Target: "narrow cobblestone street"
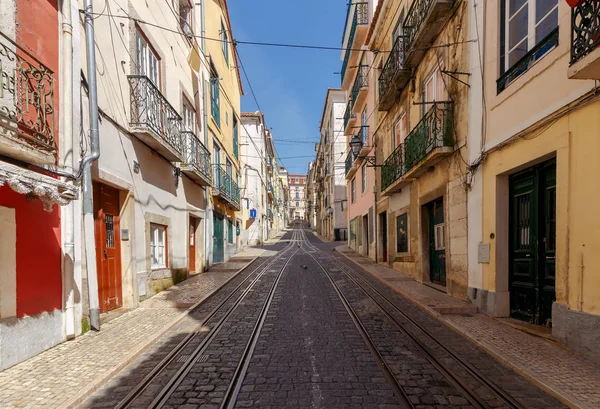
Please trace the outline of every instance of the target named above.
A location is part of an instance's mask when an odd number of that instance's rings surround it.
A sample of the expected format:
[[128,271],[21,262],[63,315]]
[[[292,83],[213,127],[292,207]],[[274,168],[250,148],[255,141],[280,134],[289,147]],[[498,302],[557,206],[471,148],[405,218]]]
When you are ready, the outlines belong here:
[[323,243],[310,232],[296,228],[284,236],[284,240],[274,247],[278,252],[269,257],[261,257],[198,307],[93,395],[79,406],[87,408],[104,407],[226,408],[243,407],[270,408],[470,408],[484,407],[505,408],[561,408],[565,406],[514,372],[373,277],[358,271],[328,243]]

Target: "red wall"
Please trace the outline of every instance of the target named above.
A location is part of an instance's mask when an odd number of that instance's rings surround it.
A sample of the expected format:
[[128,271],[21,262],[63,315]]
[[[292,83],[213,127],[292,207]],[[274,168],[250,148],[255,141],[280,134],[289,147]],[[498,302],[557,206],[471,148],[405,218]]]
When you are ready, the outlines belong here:
[[[17,242],[16,246],[17,292],[17,316],[34,315],[46,311],[51,311],[62,308],[62,287],[60,229],[60,209],[55,205],[51,213],[44,211],[42,202],[38,200],[28,201],[26,195],[18,194],[6,185],[0,188],[0,206],[15,208]],[[58,149],[59,105],[59,32],[57,0],[16,0],[16,42],[54,72],[54,110],[55,142]]]
[[31,315],[62,308],[62,288],[60,232],[60,212],[58,207],[54,205],[52,213],[44,211],[42,202],[38,200],[27,201],[27,196],[13,191],[8,185],[0,186],[0,206],[14,208],[16,219],[16,232],[17,316]]

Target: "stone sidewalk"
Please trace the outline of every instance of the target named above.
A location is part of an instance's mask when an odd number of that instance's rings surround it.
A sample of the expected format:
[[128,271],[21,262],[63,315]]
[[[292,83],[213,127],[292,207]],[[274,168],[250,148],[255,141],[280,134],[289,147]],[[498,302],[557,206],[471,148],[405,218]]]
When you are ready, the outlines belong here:
[[570,407],[592,409],[600,408],[600,368],[564,348],[559,344],[547,339],[529,334],[506,324],[499,320],[477,312],[474,306],[418,282],[409,276],[360,256],[343,244],[335,249],[366,271],[391,287],[396,291],[471,340],[494,357]]
[[[97,389],[132,360],[176,323],[186,316],[188,312],[224,285],[252,261],[263,253],[264,249],[252,248],[236,255],[226,263],[228,268],[224,269],[219,264],[207,272],[196,275],[142,302],[138,308],[124,314],[103,325],[100,332],[89,332],[84,335],[63,343],[0,373],[0,408],[66,408]],[[234,272],[232,266],[237,268]]]

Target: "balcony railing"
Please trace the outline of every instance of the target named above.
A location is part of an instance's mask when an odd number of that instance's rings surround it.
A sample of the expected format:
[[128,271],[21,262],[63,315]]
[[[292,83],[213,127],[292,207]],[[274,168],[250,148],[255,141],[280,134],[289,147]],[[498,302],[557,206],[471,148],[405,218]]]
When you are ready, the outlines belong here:
[[360,126],[357,136],[361,139],[363,146],[364,147],[368,147],[368,135],[369,127],[365,125],[361,126]]
[[188,168],[197,173],[200,178],[195,181],[206,182],[201,184],[208,186],[212,183],[211,162],[211,156],[208,150],[200,141],[192,131],[185,131],[181,133],[183,141],[184,153],[182,168],[185,172]]
[[600,43],[600,2],[592,0],[584,0],[581,4],[573,8],[571,12],[571,53],[570,64],[573,64],[581,59],[596,49]]
[[399,145],[385,161],[382,166],[382,190],[384,190],[401,177],[413,171],[414,168],[433,151],[438,148],[452,148],[454,145],[452,129],[452,104],[448,103],[446,104],[434,104],[421,120],[405,139],[404,143]]
[[357,26],[360,25],[368,25],[368,2],[362,2],[360,3],[354,3],[355,6],[353,16],[351,27],[347,43],[346,44],[346,50],[341,72],[341,81],[343,82],[346,71],[350,57],[351,52],[354,50],[353,42],[356,34]]
[[182,155],[182,144],[181,135],[182,119],[177,112],[151,80],[144,75],[128,75],[131,94],[131,116],[130,125],[137,128],[144,128],[152,131],[155,137],[172,149],[180,159]]
[[404,144],[400,144],[385,161],[382,165],[381,172],[381,187],[382,191],[388,188],[392,183],[400,178],[405,172],[405,164],[404,160],[405,156]]
[[355,114],[352,110],[352,102],[351,100],[347,102],[344,118],[344,129],[347,130],[349,124],[351,119],[352,120],[356,118]]
[[221,165],[215,165],[214,174],[213,187],[217,192],[219,196],[226,200],[234,207],[238,210],[240,209],[240,193],[239,188],[237,184]]
[[497,93],[501,92],[512,82],[518,77],[525,72],[546,53],[558,45],[559,37],[558,27],[551,32],[522,57],[511,67],[498,78],[497,83]]
[[51,154],[56,153],[54,106],[54,73],[39,60],[17,44],[4,34],[0,32],[0,126],[6,129],[17,138],[44,152]]
[[365,65],[360,65],[352,88],[350,100],[352,101],[352,108],[357,101],[360,91],[368,87],[368,73],[369,67]]
[[406,36],[399,36],[396,40],[388,58],[383,68],[378,80],[379,96],[379,110],[386,110],[390,108],[397,96],[397,91],[401,91],[408,82],[410,71],[404,67]]

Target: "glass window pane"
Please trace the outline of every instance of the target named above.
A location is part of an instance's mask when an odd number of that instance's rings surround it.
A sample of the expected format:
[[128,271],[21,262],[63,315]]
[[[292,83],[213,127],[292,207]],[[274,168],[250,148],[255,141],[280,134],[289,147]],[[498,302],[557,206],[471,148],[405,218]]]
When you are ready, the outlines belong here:
[[536,22],[538,22],[553,8],[557,6],[558,2],[558,0],[536,0]]
[[526,54],[528,50],[527,45],[527,39],[524,39],[522,43],[520,44],[513,50],[509,53],[509,68],[513,65],[521,58]]
[[510,3],[509,10],[510,16],[511,16],[525,4],[527,3],[527,0],[509,0],[509,5]]
[[558,8],[556,8],[543,20],[537,25],[535,34],[536,44],[542,40],[553,30],[558,26]]
[[508,32],[509,38],[509,49],[512,49],[516,45],[520,43],[523,39],[527,37],[528,31],[528,9],[529,8],[525,7],[512,18],[509,22]]

